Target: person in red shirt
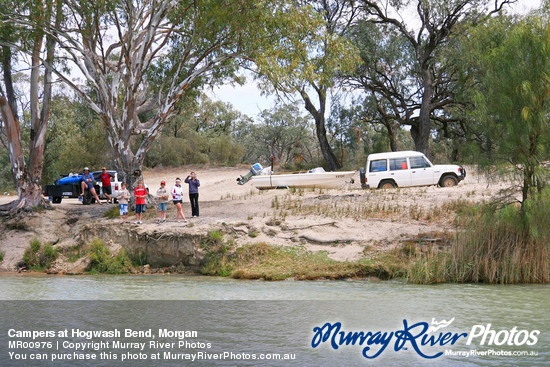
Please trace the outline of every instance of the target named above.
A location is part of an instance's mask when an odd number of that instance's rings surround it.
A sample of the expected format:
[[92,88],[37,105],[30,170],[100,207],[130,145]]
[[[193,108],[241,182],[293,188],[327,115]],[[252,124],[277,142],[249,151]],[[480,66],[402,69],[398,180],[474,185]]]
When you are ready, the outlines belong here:
[[102,189],[105,196],[107,198],[109,203],[111,203],[112,199],[111,194],[112,196],[111,185],[111,180],[110,182],[111,177],[107,172],[106,168],[104,166],[102,169],[102,173],[100,176],[100,178],[102,182]]
[[142,224],[142,215],[145,211],[145,198],[147,195],[147,191],[143,184],[143,180],[139,180],[138,182],[138,186],[134,189],[134,195],[136,198],[136,222],[134,223],[141,224]]

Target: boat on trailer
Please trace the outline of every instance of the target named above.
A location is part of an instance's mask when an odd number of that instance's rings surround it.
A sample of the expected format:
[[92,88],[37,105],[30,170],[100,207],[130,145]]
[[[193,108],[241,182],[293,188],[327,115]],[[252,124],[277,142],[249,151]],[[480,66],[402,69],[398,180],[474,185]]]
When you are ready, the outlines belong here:
[[256,188],[261,190],[268,189],[296,187],[311,188],[340,188],[348,184],[353,183],[353,177],[356,171],[327,172],[320,167],[307,171],[301,171],[286,173],[272,173],[268,166],[263,170],[259,164],[255,164],[251,169],[250,173],[245,176],[238,179],[237,180],[241,185],[249,181]]

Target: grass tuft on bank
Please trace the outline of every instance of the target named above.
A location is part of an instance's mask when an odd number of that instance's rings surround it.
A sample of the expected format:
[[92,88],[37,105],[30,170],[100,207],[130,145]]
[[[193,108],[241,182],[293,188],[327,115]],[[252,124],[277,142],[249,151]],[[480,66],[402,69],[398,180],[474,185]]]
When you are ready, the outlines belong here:
[[525,202],[523,206],[510,205],[500,208],[488,204],[468,213],[465,230],[458,233],[449,252],[430,253],[416,261],[409,271],[407,277],[410,282],[424,284],[449,282],[470,283],[510,284],[521,283],[546,283],[550,281],[550,190],[548,189]]
[[50,268],[57,258],[59,254],[58,249],[53,247],[53,245],[49,243],[42,244],[38,239],[35,238],[30,241],[29,247],[25,249],[23,256],[23,261],[30,270],[37,271],[43,271]]
[[108,249],[102,241],[96,239],[90,243],[90,250],[88,255],[91,260],[89,273],[94,274],[102,273],[107,274],[120,274],[131,273],[133,266],[132,262],[125,249],[123,248],[115,255]]
[[299,246],[290,247],[274,246],[261,242],[246,245],[239,248],[231,254],[225,253],[212,254],[203,269],[203,273],[209,275],[229,276],[236,279],[249,279],[282,280],[290,278],[301,280],[357,278],[361,277],[374,276],[384,279],[388,279],[404,275],[401,261],[397,257],[395,253],[387,254],[380,258],[353,262],[341,262],[330,259],[326,252],[311,252]]

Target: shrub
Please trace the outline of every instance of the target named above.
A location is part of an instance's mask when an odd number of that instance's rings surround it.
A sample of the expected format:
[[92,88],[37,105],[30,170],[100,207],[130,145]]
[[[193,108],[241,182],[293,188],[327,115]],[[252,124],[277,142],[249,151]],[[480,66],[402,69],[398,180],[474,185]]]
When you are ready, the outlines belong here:
[[52,264],[57,258],[59,253],[58,249],[54,248],[52,244],[45,244],[43,247],[38,239],[35,238],[30,241],[29,247],[24,251],[23,260],[30,269],[39,270],[46,269],[50,268]]
[[550,278],[550,250],[548,246],[550,239],[550,190],[547,189],[525,201],[523,207],[509,205],[500,209],[488,204],[481,208],[479,214],[471,218],[464,231],[459,232],[450,252],[427,257],[418,261],[409,272],[409,280],[416,283],[459,282],[516,283],[535,283],[548,282]]
[[132,263],[126,251],[122,248],[116,255],[112,255],[110,251],[101,240],[95,239],[90,245],[90,251],[88,255],[91,259],[90,270],[91,273],[98,273],[117,274],[130,273],[132,268]]
[[0,251],[0,263],[3,262],[5,256],[5,252],[4,251]]

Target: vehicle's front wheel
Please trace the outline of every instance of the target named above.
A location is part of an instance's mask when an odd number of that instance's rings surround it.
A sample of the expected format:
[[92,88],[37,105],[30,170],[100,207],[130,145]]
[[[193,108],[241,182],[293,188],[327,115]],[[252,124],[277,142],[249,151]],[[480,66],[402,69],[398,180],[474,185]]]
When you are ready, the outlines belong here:
[[396,187],[396,184],[392,181],[388,180],[384,180],[386,181],[383,181],[379,184],[379,188],[382,189],[391,189]]
[[457,185],[458,183],[458,181],[456,177],[452,175],[445,175],[447,176],[443,176],[440,181],[440,186],[443,187],[452,187]]

